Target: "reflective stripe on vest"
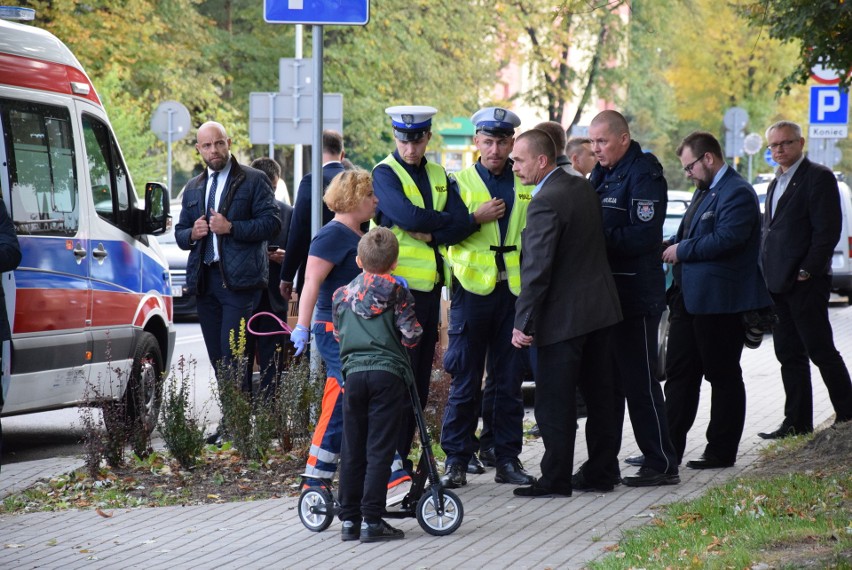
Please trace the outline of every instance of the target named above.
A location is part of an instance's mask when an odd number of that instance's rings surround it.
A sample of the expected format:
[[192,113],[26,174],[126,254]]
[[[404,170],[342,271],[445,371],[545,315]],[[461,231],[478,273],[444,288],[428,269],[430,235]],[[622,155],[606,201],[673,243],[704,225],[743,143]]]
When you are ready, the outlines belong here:
[[[398,265],[394,272],[406,279],[411,289],[427,292],[432,291],[439,280],[434,249],[425,242],[412,238],[407,232],[395,225],[390,228],[399,241]],[[427,162],[425,166],[431,189],[433,210],[443,211],[447,200],[448,183],[445,170],[438,164]],[[400,180],[404,194],[412,204],[420,208],[425,208],[423,198],[417,185],[402,165],[391,154],[378,164],[387,164]]]
[[[514,180],[515,198],[510,215],[505,242],[501,244],[499,227],[497,219],[482,225],[480,229],[462,242],[448,248],[448,258],[451,264],[453,274],[465,290],[480,295],[486,295],[492,292],[496,286],[498,275],[496,253],[491,247],[515,246],[515,250],[502,253],[510,290],[518,296],[521,288],[520,273],[521,233],[526,223],[527,209],[532,198],[532,186],[523,186],[516,176]],[[480,205],[493,198],[484,183],[474,165],[454,174],[461,196],[470,212],[474,212]]]

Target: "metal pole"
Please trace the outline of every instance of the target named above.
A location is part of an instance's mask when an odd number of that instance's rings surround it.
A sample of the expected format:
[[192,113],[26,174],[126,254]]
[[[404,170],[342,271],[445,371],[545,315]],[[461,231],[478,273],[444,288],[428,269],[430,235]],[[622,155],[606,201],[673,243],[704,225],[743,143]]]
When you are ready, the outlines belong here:
[[322,225],[322,148],[323,104],[323,26],[312,26],[312,42],[313,48],[312,53],[314,65],[314,82],[313,115],[314,127],[312,149],[312,204],[311,221],[312,236],[316,235]]
[[[303,176],[303,145],[297,144],[294,149],[294,154],[293,163],[294,163],[292,192],[294,204],[299,184]],[[295,52],[295,58],[299,59],[303,58],[303,25],[299,24],[296,27]]]
[[170,199],[173,197],[172,192],[172,144],[173,122],[173,118],[174,110],[169,108],[167,112],[168,116],[167,149],[168,147],[167,160],[167,183],[168,195]]
[[748,180],[749,184],[751,184],[753,180],[752,168],[753,162],[753,155],[749,153],[748,170]]
[[268,142],[269,146],[269,158],[274,159],[274,146],[275,142],[274,133],[275,129],[274,125],[275,117],[275,101],[276,93],[269,93],[269,138]]

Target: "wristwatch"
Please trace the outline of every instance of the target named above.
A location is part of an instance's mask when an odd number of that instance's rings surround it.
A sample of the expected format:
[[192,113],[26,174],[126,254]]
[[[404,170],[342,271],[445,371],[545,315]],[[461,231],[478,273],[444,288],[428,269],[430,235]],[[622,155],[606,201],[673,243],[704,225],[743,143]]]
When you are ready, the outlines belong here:
[[798,270],[798,275],[800,279],[805,280],[809,279],[812,275],[807,271],[803,269]]

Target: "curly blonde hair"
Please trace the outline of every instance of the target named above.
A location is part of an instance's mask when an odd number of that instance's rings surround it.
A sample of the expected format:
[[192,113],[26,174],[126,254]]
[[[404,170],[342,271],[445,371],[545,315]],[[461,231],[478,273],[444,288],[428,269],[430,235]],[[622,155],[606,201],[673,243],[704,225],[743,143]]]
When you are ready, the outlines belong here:
[[347,170],[336,176],[327,188],[323,199],[330,210],[336,213],[347,213],[355,211],[360,205],[363,200],[373,194],[371,174],[364,170]]

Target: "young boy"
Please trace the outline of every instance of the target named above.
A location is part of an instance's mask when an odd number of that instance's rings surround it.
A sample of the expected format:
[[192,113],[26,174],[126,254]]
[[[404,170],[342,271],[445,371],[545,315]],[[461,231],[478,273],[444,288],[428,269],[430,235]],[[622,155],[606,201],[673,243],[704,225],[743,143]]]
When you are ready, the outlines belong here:
[[404,538],[403,531],[393,528],[381,518],[385,506],[388,480],[397,442],[400,419],[409,402],[407,384],[413,383],[413,375],[405,349],[417,345],[423,331],[415,316],[414,301],[403,279],[389,275],[396,266],[399,248],[397,239],[389,229],[378,226],[363,236],[358,244],[356,262],[364,272],[334,294],[332,313],[335,334],[338,338],[344,379],[343,410],[343,435],[339,482],[340,518],[343,523],[341,539],[374,542]]

